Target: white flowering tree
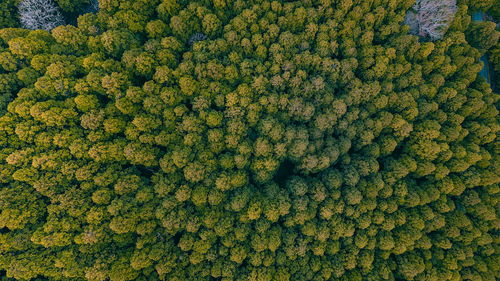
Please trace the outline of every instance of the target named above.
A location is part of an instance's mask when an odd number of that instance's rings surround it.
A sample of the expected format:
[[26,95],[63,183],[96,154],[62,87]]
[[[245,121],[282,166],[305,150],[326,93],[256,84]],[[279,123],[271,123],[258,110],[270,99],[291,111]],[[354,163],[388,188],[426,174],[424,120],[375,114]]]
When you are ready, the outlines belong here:
[[57,5],[53,0],[21,0],[18,6],[20,22],[22,27],[33,30],[38,29],[43,29],[49,31],[56,27],[60,25],[64,25],[65,22],[60,9]]
[[429,39],[432,41],[442,38],[448,29],[455,16],[458,9],[456,2],[456,0],[418,0],[407,13],[405,19],[405,24],[410,25],[410,33],[420,36],[420,37]]
[[188,43],[190,45],[194,44],[195,42],[202,41],[208,39],[208,38],[205,34],[198,32],[196,33],[195,33],[189,38]]

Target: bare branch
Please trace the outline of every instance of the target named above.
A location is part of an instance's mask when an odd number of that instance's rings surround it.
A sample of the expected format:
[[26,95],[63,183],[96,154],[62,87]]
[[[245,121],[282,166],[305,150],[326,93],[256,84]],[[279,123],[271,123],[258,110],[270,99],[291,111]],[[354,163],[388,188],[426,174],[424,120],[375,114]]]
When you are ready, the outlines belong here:
[[458,9],[456,2],[456,0],[417,0],[413,7],[408,11],[404,23],[410,26],[410,33],[417,35],[423,38],[427,38],[433,41],[442,38],[451,24]]
[[18,7],[21,25],[25,28],[34,30],[37,29],[43,29],[49,31],[56,27],[60,25],[64,25],[65,22],[60,9],[57,5],[53,0],[23,0],[19,3]]

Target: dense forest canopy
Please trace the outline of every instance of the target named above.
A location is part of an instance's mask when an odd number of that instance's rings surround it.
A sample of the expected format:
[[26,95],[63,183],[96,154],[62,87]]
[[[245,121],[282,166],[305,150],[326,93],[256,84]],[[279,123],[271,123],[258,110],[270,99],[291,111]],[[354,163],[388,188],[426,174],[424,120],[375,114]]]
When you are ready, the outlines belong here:
[[[100,10],[80,15],[76,24],[33,30],[18,28],[22,20],[15,13],[19,1],[9,0],[0,5],[0,27],[0,67],[0,276],[0,280],[262,280],[478,280],[491,281],[500,279],[500,219],[499,97],[478,73],[484,64],[478,59],[488,51],[499,61],[498,32],[492,23],[471,23],[470,12],[499,8],[496,1],[453,1],[439,37],[420,21],[413,36],[404,21],[410,8],[417,18],[415,0],[314,0],[292,1],[247,0],[145,0],[55,1],[66,17],[92,4]],[[433,11],[427,0],[416,3]]]

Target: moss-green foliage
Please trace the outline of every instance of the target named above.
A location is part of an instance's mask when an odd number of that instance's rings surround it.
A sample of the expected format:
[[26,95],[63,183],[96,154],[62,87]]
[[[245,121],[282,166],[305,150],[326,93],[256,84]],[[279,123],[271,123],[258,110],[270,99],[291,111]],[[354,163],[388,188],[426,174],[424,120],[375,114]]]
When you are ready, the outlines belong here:
[[[489,56],[489,61],[491,64],[493,69],[494,77],[493,77],[497,92],[500,91],[500,43],[497,43],[496,45],[491,48],[488,54]],[[500,33],[500,29],[498,29],[498,23],[500,23],[500,1],[496,1],[491,7],[488,11],[488,14],[491,15],[497,24],[497,31],[499,31]]]
[[15,27],[19,26],[19,20],[17,16],[17,9],[16,7],[18,0],[4,0],[0,2],[0,28],[4,28]]
[[496,1],[490,8],[488,11],[488,15],[489,14],[494,18],[496,22],[500,22],[500,2],[498,1]]
[[467,33],[467,41],[473,46],[483,52],[484,52],[496,45],[500,36],[500,31],[496,31],[496,23],[489,21],[484,22],[474,22],[469,29]]
[[490,7],[495,6],[498,1],[496,0],[458,0],[456,1],[460,4],[467,5],[469,9],[473,12],[484,11],[488,10]]
[[9,29],[0,30],[0,93],[12,96],[0,121],[0,270],[15,279],[46,278],[50,280],[497,280],[499,276],[498,217],[500,171],[498,148],[498,97],[478,74],[480,51],[469,45],[465,35],[471,21],[463,4],[444,39],[422,43],[401,24],[412,1],[265,1],[101,0],[99,13],[80,16],[77,27],[59,26],[50,32]]
[[493,47],[492,47],[488,53],[488,59],[490,64],[492,68],[493,77],[492,78],[494,81],[494,85],[496,86],[495,90],[498,92],[500,89],[500,43],[498,43]]
[[90,2],[90,0],[55,0],[55,1],[63,11],[68,12],[76,12],[84,6]]

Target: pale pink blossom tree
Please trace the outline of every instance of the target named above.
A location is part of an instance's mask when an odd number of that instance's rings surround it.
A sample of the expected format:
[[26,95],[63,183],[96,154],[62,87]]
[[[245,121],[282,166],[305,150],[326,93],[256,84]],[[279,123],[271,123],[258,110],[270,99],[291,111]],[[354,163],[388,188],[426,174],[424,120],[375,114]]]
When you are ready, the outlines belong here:
[[456,0],[418,0],[407,13],[405,19],[405,24],[410,25],[410,33],[414,34],[432,41],[442,38],[448,29],[455,16],[458,9],[456,2]]

